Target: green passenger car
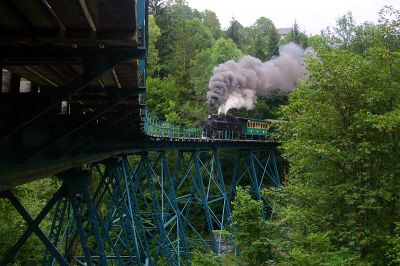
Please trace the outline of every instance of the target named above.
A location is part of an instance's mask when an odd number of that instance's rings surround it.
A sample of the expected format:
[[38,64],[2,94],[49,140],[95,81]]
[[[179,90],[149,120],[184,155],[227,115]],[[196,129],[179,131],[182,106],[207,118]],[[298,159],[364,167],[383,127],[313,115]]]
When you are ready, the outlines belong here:
[[242,120],[242,125],[243,133],[247,134],[248,135],[255,135],[266,136],[268,132],[269,126],[269,124],[265,121],[261,120],[249,119],[245,119],[247,120]]
[[249,136],[257,136],[266,137],[270,132],[273,128],[275,124],[281,122],[278,120],[267,119],[265,120],[256,119],[244,118],[239,118],[239,119],[241,123],[242,130],[242,134],[245,134]]

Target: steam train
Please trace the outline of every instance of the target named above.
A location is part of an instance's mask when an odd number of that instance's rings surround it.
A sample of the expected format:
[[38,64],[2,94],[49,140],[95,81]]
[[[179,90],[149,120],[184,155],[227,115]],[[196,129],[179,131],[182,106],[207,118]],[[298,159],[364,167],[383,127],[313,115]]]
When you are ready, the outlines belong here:
[[203,138],[222,139],[266,139],[269,134],[276,128],[276,123],[280,123],[280,120],[275,120],[269,119],[263,120],[237,117],[229,115],[211,114],[206,121],[202,121],[202,126],[203,130],[202,135]]

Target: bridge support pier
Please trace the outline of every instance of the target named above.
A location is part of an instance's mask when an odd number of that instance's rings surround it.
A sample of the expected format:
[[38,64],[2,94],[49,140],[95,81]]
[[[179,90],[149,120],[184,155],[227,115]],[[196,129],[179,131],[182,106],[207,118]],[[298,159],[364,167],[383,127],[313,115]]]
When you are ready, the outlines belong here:
[[[179,152],[174,175],[174,188],[181,211],[185,216],[186,228],[192,229],[193,233],[197,236],[199,243],[217,252],[222,252],[221,246],[223,231],[230,220],[230,204],[223,177],[218,150],[212,150],[210,151],[191,151],[187,152],[181,151]],[[209,240],[204,239],[193,224],[198,223],[200,218],[207,225]],[[202,213],[199,213],[200,209],[196,206],[201,206]],[[184,189],[190,187],[190,192]],[[197,246],[193,242],[192,247]]]
[[[80,264],[91,265],[95,264],[106,265],[113,263],[120,265],[138,265],[151,264],[151,256],[144,229],[136,210],[136,200],[131,193],[134,186],[133,181],[129,175],[125,159],[113,159],[92,165],[91,171],[74,169],[60,174],[68,192],[68,198],[60,200],[54,212],[53,222],[49,236],[58,248],[64,247],[64,256],[70,261],[75,260]],[[43,261],[43,265],[53,265],[55,259],[46,252]],[[71,212],[67,220],[65,212]],[[62,224],[64,226],[63,230],[59,230]],[[83,256],[77,254],[83,252]]]
[[282,185],[276,156],[274,150],[270,150],[266,151],[238,151],[235,161],[231,186],[231,198],[233,198],[235,194],[235,188],[239,185],[249,185],[249,179],[254,198],[263,202],[264,207],[261,212],[264,219],[272,219],[273,211],[268,201],[262,194],[262,189],[269,187],[279,187]]

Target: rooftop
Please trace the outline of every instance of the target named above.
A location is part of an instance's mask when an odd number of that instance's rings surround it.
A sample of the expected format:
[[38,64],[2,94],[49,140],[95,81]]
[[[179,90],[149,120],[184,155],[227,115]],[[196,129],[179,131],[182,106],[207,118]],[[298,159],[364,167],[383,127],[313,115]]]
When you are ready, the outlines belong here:
[[278,28],[278,32],[281,36],[285,36],[290,33],[290,30],[291,32],[292,28]]

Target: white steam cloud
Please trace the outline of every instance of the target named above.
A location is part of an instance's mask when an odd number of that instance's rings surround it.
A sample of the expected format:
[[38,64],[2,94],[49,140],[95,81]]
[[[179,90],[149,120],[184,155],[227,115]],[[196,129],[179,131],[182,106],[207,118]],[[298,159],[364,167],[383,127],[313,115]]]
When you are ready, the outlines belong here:
[[254,108],[258,96],[266,96],[277,89],[287,92],[291,91],[295,88],[297,80],[303,79],[305,75],[304,58],[305,51],[300,47],[293,43],[289,43],[279,48],[279,55],[266,62],[262,62],[258,59],[250,56],[245,56],[238,62],[231,60],[214,68],[213,75],[210,80],[207,95],[208,104],[211,106],[218,106],[218,113],[226,113],[233,108],[245,108],[249,110]]

